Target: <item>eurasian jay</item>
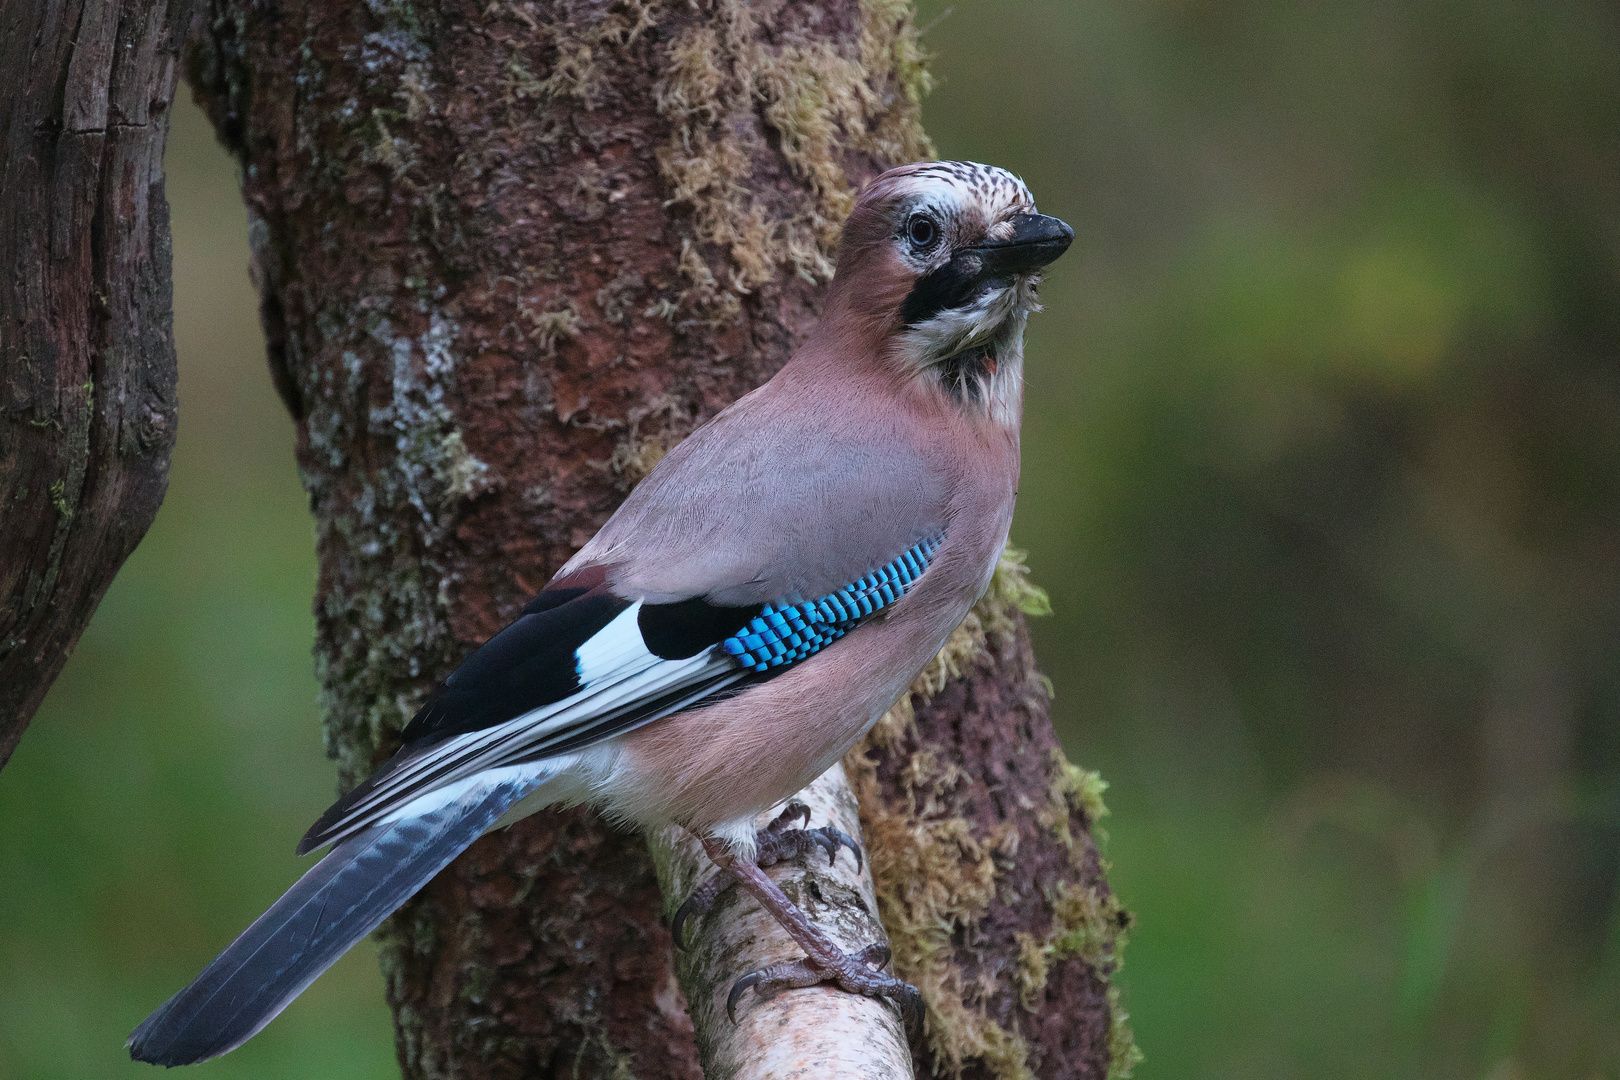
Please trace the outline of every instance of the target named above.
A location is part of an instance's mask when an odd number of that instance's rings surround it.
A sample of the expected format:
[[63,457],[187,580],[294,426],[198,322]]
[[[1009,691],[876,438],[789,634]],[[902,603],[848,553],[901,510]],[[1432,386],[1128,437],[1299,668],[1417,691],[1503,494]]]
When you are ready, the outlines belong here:
[[827,981],[917,1009],[916,990],[878,970],[882,950],[847,955],[826,938],[759,869],[759,855],[854,843],[828,829],[800,831],[781,821],[756,835],[754,821],[828,769],[891,707],[987,588],[1008,535],[1019,475],[1023,335],[1041,269],[1067,250],[1074,233],[1063,221],[1037,213],[1028,188],[1004,169],[946,161],[897,167],[870,183],[847,220],[822,320],[776,377],[728,407],[674,448],[511,624],[470,655],[420,706],[391,759],[325,813],[298,845],[301,854],[330,843],[332,850],[186,987],[140,1024],[128,1043],[133,1058],[168,1066],[204,1060],[236,1048],[483,833],[555,804],[593,803],[620,821],[648,831],[678,824],[702,839],[711,858],[768,909],[805,951],[805,960],[744,977],[731,993]]

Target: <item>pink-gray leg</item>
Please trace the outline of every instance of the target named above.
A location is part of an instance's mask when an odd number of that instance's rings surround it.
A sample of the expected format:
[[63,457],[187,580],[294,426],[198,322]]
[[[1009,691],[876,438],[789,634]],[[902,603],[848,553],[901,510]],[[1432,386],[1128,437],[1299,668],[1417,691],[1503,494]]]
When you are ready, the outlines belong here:
[[813,923],[756,864],[732,857],[716,840],[704,839],[704,848],[716,865],[729,870],[739,884],[755,898],[805,951],[803,960],[771,966],[741,977],[731,988],[727,1002],[728,1015],[735,1021],[735,1008],[742,995],[751,987],[762,997],[789,988],[802,988],[830,981],[849,992],[893,1000],[898,1005],[908,1030],[914,1036],[920,1032],[924,1006],[916,988],[879,970],[891,955],[886,945],[876,944],[854,954],[844,952]]
[[[757,866],[766,867],[819,850],[825,851],[831,865],[840,847],[849,847],[859,868],[863,862],[863,852],[847,834],[831,826],[814,829],[791,827],[795,821],[809,822],[810,808],[803,803],[792,800],[775,820],[757,833]],[[706,916],[720,896],[737,885],[737,877],[722,865],[715,874],[692,891],[674,915],[670,930],[678,948],[686,948],[684,928],[691,919]]]

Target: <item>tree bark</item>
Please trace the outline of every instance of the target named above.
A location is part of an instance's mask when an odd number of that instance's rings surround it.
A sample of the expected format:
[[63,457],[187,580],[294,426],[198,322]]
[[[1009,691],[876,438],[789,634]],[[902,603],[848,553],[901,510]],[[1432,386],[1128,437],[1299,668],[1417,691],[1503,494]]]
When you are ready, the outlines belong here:
[[[190,75],[224,142],[239,157],[272,374],[298,424],[298,461],[318,524],[317,660],[329,748],[350,785],[386,757],[423,692],[518,611],[675,440],[778,369],[812,324],[852,192],[886,166],[931,154],[916,117],[926,79],[906,2],[575,0],[353,4],[213,0]],[[953,655],[961,675],[929,681],[912,727],[908,703],[854,767],[884,921],[900,919],[898,974],[920,979],[933,1009],[919,1069],[1001,1076],[1101,1077],[1110,1069],[1107,985],[1117,924],[1079,801],[1071,806],[1018,611],[1018,574],[1009,571]],[[405,1075],[698,1077],[699,1061],[647,845],[584,811],[541,814],[475,845],[384,928],[383,962]],[[935,871],[977,884],[943,904],[932,901]],[[1080,910],[1102,929],[1081,943]],[[950,774],[945,781],[917,764],[919,753]]]
[[0,767],[5,764],[118,569],[148,528],[163,497],[176,429],[176,363],[172,339],[171,252],[162,160],[189,0],[89,3],[84,0],[5,0],[0,5],[0,68],[7,86],[0,112],[0,478]]

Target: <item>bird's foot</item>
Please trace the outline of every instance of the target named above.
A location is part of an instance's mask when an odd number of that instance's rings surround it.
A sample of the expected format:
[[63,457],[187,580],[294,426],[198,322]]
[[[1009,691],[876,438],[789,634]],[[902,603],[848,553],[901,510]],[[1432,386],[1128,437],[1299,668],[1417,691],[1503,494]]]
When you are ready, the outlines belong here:
[[[825,851],[831,865],[840,847],[849,847],[860,869],[864,854],[854,840],[837,828],[830,826],[813,829],[792,827],[795,820],[808,824],[811,811],[803,802],[791,801],[777,818],[756,833],[758,867],[767,867],[820,850]],[[722,895],[738,884],[738,878],[730,868],[723,867],[694,890],[675,913],[671,923],[671,933],[678,948],[687,947],[682,928],[695,917],[699,924]]]
[[748,989],[753,988],[757,996],[765,998],[785,989],[805,988],[825,982],[834,982],[845,991],[894,1001],[899,1008],[909,1034],[914,1038],[920,1033],[923,1016],[923,1004],[919,991],[913,986],[882,971],[892,955],[889,946],[879,943],[852,954],[834,949],[824,957],[807,956],[797,961],[772,965],[739,978],[730,989],[727,1000],[727,1014],[736,1023],[736,1006]]
[[[729,872],[760,904],[805,952],[800,960],[766,967],[737,979],[727,995],[727,1014],[735,1021],[736,1005],[750,987],[761,997],[788,988],[802,988],[831,981],[847,992],[892,1000],[898,1005],[910,1036],[919,1037],[924,1008],[920,994],[914,987],[881,971],[890,958],[889,946],[879,943],[849,954],[817,927],[755,863],[732,856],[717,840],[705,839],[703,843],[711,859]],[[802,808],[792,807],[773,824],[786,828],[793,817],[805,816]],[[838,843],[834,843],[829,853],[836,855]]]

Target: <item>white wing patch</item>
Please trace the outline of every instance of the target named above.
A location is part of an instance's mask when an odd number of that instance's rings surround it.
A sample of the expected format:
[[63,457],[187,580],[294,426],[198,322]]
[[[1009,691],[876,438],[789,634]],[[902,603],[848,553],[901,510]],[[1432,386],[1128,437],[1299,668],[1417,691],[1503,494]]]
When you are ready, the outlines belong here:
[[532,763],[638,727],[686,707],[748,675],[717,646],[685,659],[664,660],[647,649],[636,620],[642,602],[636,601],[575,650],[580,688],[575,694],[493,726],[451,737],[407,758],[390,763],[391,769],[320,839],[322,844],[334,842],[378,821],[420,812],[422,807],[450,797],[466,783],[485,771]]
[[639,672],[661,661],[646,648],[638,623],[638,615],[643,605],[637,600],[576,649],[576,669],[581,686],[587,689],[600,682],[616,679],[631,672]]

